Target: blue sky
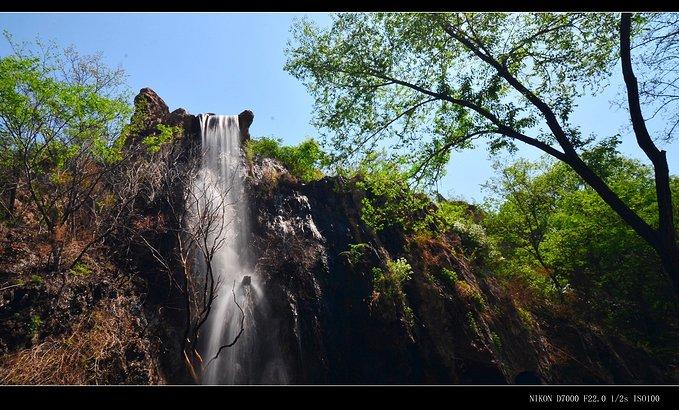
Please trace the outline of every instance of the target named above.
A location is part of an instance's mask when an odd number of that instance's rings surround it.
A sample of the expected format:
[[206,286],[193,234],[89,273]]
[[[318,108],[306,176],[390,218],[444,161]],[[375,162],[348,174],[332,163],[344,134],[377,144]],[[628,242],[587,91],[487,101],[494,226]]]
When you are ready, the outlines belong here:
[[[274,136],[292,144],[318,133],[310,124],[312,100],[301,83],[283,70],[285,58],[284,51],[290,28],[295,18],[307,16],[322,25],[330,21],[329,15],[320,13],[50,13],[0,13],[0,29],[7,29],[18,40],[32,40],[38,35],[44,39],[53,39],[63,46],[74,45],[82,53],[103,52],[108,63],[123,66],[128,74],[128,83],[135,92],[144,87],[152,87],[172,109],[183,107],[192,113],[209,112],[224,114],[236,114],[247,108],[253,110],[255,118],[251,131],[253,136]],[[480,202],[485,195],[479,186],[494,174],[484,144],[477,148],[453,154],[447,175],[438,186],[443,194]],[[600,95],[582,100],[574,115],[575,121],[582,126],[585,134],[611,135],[621,131],[623,137],[622,151],[639,159],[643,155],[623,127],[627,123],[626,112],[610,106],[609,101],[615,98],[618,88],[612,87]],[[671,173],[679,171],[679,150],[676,142],[667,147]],[[517,155],[536,159],[541,152],[526,146]],[[10,50],[4,39],[0,43],[0,55],[6,55]]]

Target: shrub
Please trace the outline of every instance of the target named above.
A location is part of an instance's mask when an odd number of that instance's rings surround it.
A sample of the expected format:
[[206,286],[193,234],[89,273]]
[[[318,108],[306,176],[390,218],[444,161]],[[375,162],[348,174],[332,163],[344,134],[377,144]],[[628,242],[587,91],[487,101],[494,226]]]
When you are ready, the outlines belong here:
[[367,194],[361,203],[361,217],[365,224],[378,232],[390,227],[400,227],[407,231],[423,231],[427,225],[427,209],[431,203],[430,199],[424,194],[413,191],[409,186],[407,173],[403,171],[397,162],[380,159],[376,153],[372,153],[364,158],[354,173],[347,176],[357,178],[356,187],[365,190]]
[[518,315],[523,324],[527,327],[532,329],[535,325],[535,320],[532,315],[529,311],[519,306],[516,307],[517,313]]
[[149,152],[154,153],[158,152],[164,144],[168,143],[174,139],[176,135],[180,135],[182,131],[181,127],[177,126],[169,126],[162,124],[158,124],[156,127],[157,132],[146,137],[142,140],[142,144],[146,147]]
[[403,284],[412,277],[412,269],[409,263],[404,258],[400,258],[395,261],[388,261],[386,272],[381,269],[376,267],[372,269],[373,277],[373,287],[378,297],[384,297],[385,300],[394,306],[399,306],[403,311],[407,323],[410,327],[414,322],[414,318],[412,310],[407,302],[406,294],[403,289]]
[[91,270],[86,264],[82,262],[78,262],[71,268],[69,272],[71,275],[78,276],[87,276],[91,274]]
[[323,177],[323,173],[321,169],[327,164],[327,157],[318,144],[314,139],[308,139],[295,146],[285,146],[281,145],[281,140],[267,137],[257,139],[252,139],[247,141],[244,147],[245,154],[247,162],[252,162],[255,156],[259,156],[277,159],[289,170],[291,174],[305,182],[316,180]]
[[480,336],[481,332],[475,319],[471,311],[467,312],[466,316],[467,320],[467,324],[470,330],[476,335]]
[[27,325],[27,327],[29,334],[31,338],[36,336],[39,332],[43,324],[43,322],[40,316],[38,315],[32,315]]
[[441,269],[441,274],[450,284],[455,285],[459,279],[457,272],[454,271],[446,268]]
[[366,243],[359,243],[357,244],[349,244],[348,250],[340,253],[340,255],[346,256],[346,257],[350,264],[354,265],[361,262],[365,258],[366,254],[370,247],[370,245]]
[[471,300],[478,309],[483,309],[486,305],[486,301],[482,295],[477,289],[466,282],[462,280],[456,282],[456,288],[461,295],[470,300]]
[[497,349],[501,349],[502,347],[501,339],[499,335],[497,333],[493,332],[491,334],[491,339],[493,343]]

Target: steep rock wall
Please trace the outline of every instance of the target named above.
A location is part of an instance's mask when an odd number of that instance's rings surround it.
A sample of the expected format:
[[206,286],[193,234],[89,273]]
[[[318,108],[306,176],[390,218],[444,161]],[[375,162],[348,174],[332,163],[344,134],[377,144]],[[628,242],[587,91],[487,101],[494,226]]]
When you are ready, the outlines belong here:
[[[514,305],[490,275],[483,275],[481,269],[471,264],[460,250],[459,239],[452,235],[436,238],[413,238],[398,232],[373,233],[360,219],[360,203],[363,193],[350,181],[340,178],[327,178],[306,184],[298,182],[275,160],[258,158],[252,166],[249,181],[254,228],[253,248],[256,253],[258,273],[265,278],[266,289],[284,325],[281,336],[296,383],[464,383],[484,384],[528,382],[559,383],[646,383],[667,382],[666,370],[645,352],[601,333],[595,327],[561,318],[545,316],[522,319]],[[372,267],[385,267],[387,259],[406,258],[413,269],[413,277],[403,285],[415,320],[410,320],[402,310],[395,310],[374,294]],[[352,263],[347,256],[349,244],[367,243],[370,251],[360,263]],[[460,277],[456,285],[434,274],[443,267],[454,269]]]

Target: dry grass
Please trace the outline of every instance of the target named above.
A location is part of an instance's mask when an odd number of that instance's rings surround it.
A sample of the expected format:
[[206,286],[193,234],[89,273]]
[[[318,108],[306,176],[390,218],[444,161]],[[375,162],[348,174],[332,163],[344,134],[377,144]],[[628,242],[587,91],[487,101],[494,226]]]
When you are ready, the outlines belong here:
[[49,339],[33,347],[6,356],[0,359],[0,383],[5,384],[94,384],[111,383],[111,376],[122,370],[126,374],[127,366],[125,351],[131,341],[136,339],[132,319],[128,312],[118,306],[111,309],[97,309],[84,316],[82,320],[74,326],[71,334],[65,338]]

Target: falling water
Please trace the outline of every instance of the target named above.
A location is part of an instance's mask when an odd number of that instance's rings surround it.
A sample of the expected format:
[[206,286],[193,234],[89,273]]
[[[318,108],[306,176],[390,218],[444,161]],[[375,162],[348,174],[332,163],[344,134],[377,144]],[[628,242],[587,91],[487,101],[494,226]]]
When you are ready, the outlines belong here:
[[[222,218],[209,233],[210,244],[221,244],[215,253],[210,265],[216,288],[216,297],[200,335],[200,349],[205,367],[201,379],[202,384],[223,384],[286,383],[287,377],[280,355],[271,349],[271,326],[266,319],[269,315],[266,299],[259,278],[252,268],[248,255],[247,239],[249,235],[247,198],[244,192],[244,164],[240,148],[240,133],[238,116],[204,115],[199,116],[201,128],[203,159],[200,171],[194,185],[194,191],[202,193],[198,205],[204,213],[213,211],[221,204],[223,212],[212,212]],[[196,259],[196,273],[205,279],[208,270],[206,260],[201,254]],[[232,346],[220,348],[235,341]],[[242,324],[243,332],[239,336]]]

